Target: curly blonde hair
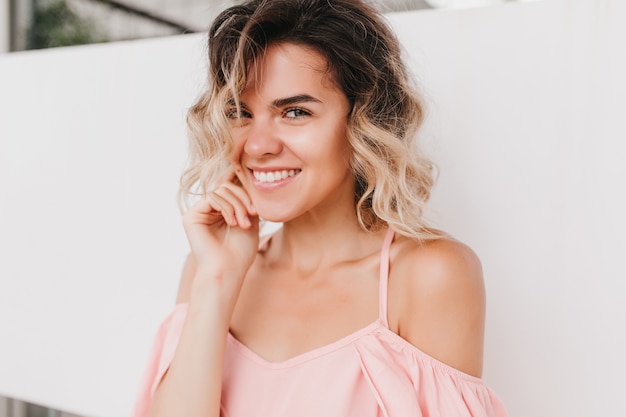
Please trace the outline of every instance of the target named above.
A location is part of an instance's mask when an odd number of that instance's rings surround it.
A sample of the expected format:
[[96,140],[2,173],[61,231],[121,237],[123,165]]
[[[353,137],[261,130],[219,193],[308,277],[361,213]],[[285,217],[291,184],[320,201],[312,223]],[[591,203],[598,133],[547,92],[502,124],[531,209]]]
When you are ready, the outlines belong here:
[[290,43],[311,48],[326,57],[328,76],[347,96],[351,108],[347,125],[347,138],[352,149],[351,167],[356,178],[355,203],[358,220],[363,229],[373,231],[388,225],[401,234],[420,241],[438,238],[438,234],[429,229],[423,217],[424,208],[434,184],[433,165],[416,147],[415,138],[424,116],[423,106],[403,61],[399,42],[378,11],[360,0],[252,0],[225,10],[216,19],[208,32],[209,87],[191,108],[187,118],[190,135],[190,158],[188,167],[182,176],[179,196],[184,205],[192,195],[204,195],[227,168],[234,147],[225,110],[227,103],[239,103],[239,95],[246,84],[249,70],[271,44]]

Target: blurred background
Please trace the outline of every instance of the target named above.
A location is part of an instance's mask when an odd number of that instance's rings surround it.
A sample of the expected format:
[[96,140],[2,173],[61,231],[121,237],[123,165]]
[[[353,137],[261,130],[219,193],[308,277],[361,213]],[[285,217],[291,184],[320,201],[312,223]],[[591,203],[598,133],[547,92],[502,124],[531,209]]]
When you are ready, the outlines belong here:
[[[214,17],[224,8],[237,3],[237,0],[0,0],[0,52],[8,52],[135,39],[202,32],[206,29]],[[477,7],[507,2],[525,0],[371,0],[385,11],[392,12],[438,8],[456,8]]]

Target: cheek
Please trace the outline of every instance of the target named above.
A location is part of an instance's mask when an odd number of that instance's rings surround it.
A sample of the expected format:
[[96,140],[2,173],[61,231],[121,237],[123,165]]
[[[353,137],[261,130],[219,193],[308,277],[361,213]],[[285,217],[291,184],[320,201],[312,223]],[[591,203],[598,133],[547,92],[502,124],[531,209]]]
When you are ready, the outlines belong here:
[[334,142],[333,146],[335,155],[343,160],[347,162],[350,160],[352,153],[352,147],[348,140],[346,128],[342,127],[338,127],[334,132]]

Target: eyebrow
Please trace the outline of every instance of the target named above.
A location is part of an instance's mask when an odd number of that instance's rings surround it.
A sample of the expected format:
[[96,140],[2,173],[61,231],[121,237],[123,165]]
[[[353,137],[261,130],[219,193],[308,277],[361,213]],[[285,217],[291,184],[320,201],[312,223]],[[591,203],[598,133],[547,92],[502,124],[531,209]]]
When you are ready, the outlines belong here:
[[277,99],[272,102],[272,107],[278,108],[296,104],[307,103],[313,102],[314,103],[321,103],[321,100],[318,99],[307,94],[301,94],[295,96]]
[[[278,108],[296,104],[307,103],[322,103],[322,101],[314,97],[307,94],[300,94],[295,96],[277,99],[272,102],[271,107]],[[227,102],[227,106],[236,106],[235,100],[231,98]],[[239,103],[241,109],[248,109],[246,104],[242,102]]]

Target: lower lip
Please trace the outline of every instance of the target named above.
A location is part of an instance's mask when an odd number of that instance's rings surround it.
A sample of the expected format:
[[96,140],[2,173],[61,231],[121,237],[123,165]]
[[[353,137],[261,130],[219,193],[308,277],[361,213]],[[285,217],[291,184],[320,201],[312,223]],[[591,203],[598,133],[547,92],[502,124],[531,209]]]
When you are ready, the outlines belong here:
[[257,189],[265,191],[269,191],[286,186],[295,180],[301,172],[301,171],[292,176],[283,179],[270,182],[262,182],[256,179],[252,171],[250,171],[250,176],[251,174],[253,184]]

